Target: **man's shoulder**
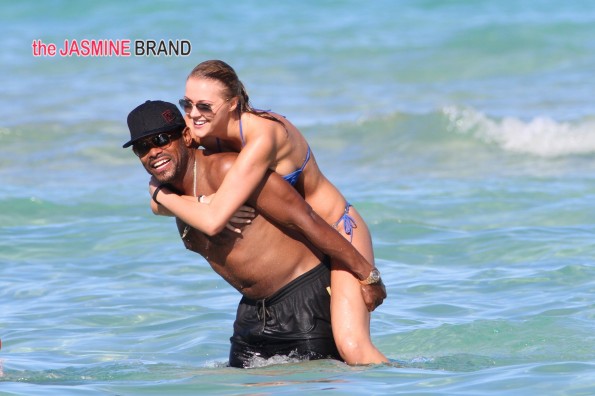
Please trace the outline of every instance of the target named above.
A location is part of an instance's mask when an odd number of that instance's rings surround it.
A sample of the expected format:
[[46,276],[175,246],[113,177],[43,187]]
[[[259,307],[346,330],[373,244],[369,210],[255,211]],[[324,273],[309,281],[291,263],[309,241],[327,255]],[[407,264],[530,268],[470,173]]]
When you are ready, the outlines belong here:
[[210,174],[215,175],[225,175],[233,165],[239,153],[231,152],[215,152],[204,150],[203,155]]

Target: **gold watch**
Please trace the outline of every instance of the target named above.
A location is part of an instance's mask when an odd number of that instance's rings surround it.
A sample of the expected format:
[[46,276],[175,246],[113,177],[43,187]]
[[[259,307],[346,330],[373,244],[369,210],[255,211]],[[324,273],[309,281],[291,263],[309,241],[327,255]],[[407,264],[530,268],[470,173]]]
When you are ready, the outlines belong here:
[[381,277],[380,274],[379,270],[377,268],[373,268],[367,278],[359,281],[362,285],[367,285],[374,284],[380,282]]

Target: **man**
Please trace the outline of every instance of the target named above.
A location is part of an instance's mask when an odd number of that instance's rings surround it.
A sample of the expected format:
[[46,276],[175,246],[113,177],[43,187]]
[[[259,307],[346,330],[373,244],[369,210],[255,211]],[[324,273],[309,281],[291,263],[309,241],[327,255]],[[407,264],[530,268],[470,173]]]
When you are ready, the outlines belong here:
[[[386,296],[385,288],[376,271],[344,238],[313,212],[297,191],[275,173],[270,171],[246,203],[256,209],[257,214],[250,224],[243,227],[241,234],[225,230],[213,237],[189,227],[177,217],[176,222],[186,248],[202,255],[216,272],[243,295],[238,310],[232,338],[229,365],[236,367],[247,367],[254,357],[269,358],[275,355],[285,355],[311,359],[330,358],[341,359],[333,339],[330,321],[330,265],[327,256],[354,273],[362,282],[362,294],[370,311],[380,304]],[[185,124],[181,114],[174,104],[158,101],[148,101],[133,110],[127,118],[132,139],[123,146],[131,146],[145,168],[158,182],[183,195],[198,197],[215,193],[236,157],[235,153],[214,153],[188,148],[192,139],[184,130]],[[159,186],[153,194],[155,202],[159,191]]]

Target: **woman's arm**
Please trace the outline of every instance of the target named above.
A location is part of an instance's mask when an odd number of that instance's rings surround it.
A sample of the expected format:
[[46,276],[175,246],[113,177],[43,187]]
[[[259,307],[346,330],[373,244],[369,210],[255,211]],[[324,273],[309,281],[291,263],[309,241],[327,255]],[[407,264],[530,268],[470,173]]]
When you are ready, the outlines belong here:
[[[242,225],[249,224],[255,216],[255,209],[249,206],[242,205],[233,215],[225,226],[228,229],[233,232],[241,233],[241,229],[234,225]],[[169,216],[173,218],[174,214],[162,205],[158,205],[152,198],[150,204],[152,212],[156,215]],[[210,197],[202,196],[197,197],[185,195],[179,196],[189,202],[195,202],[208,204],[210,200]],[[150,182],[150,192],[155,190],[155,189],[159,184],[153,177]]]
[[[196,205],[196,198],[190,200],[180,196],[164,188],[158,193],[158,201],[165,210],[158,209],[158,214],[166,213],[176,216],[192,227],[199,230],[208,235],[215,235],[223,230],[232,217],[248,198],[261,181],[275,159],[276,149],[273,127],[260,129],[258,136],[253,137],[247,145],[242,149],[237,158],[227,173],[221,185],[209,204]],[[157,186],[151,184],[150,189],[151,196]]]
[[[156,215],[169,216],[171,217],[176,216],[172,212],[162,205],[158,205],[152,198],[150,204],[152,212]],[[150,188],[149,191],[151,195],[154,190],[159,184],[156,180],[152,177],[150,184]],[[183,199],[189,201],[196,202],[196,198],[189,196],[179,196]]]

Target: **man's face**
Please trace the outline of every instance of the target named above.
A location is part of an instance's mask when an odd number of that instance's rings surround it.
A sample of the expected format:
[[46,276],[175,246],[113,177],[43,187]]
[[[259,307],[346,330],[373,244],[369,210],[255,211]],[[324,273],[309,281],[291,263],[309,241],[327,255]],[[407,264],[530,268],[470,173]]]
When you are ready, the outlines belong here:
[[153,176],[161,183],[168,183],[175,184],[177,180],[181,182],[188,159],[188,152],[181,137],[181,132],[166,132],[150,136],[134,143],[133,150],[140,160],[147,172]]

